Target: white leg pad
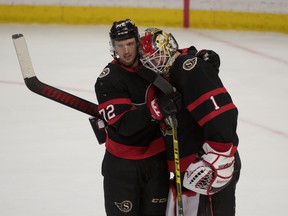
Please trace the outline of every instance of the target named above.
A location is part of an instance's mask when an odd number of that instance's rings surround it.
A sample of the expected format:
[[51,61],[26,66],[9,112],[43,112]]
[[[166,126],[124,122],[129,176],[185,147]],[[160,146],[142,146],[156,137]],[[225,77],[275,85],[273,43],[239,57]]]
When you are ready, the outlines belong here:
[[[182,196],[183,207],[184,215],[195,216],[197,216],[198,211],[199,201],[200,195],[193,192],[189,193],[183,193]],[[170,186],[168,199],[166,211],[166,216],[178,216],[178,213],[177,197],[176,193],[175,188]],[[176,206],[176,211],[175,209]]]

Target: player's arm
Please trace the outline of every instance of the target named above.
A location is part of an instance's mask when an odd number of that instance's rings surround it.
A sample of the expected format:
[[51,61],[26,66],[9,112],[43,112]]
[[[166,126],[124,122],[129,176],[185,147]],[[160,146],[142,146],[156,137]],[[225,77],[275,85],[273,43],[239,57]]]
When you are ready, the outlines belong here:
[[146,104],[140,106],[134,107],[129,97],[126,92],[120,90],[115,84],[108,80],[98,79],[95,85],[95,89],[97,98],[99,104],[98,106],[99,112],[104,118],[108,125],[113,126],[119,134],[126,136],[130,136],[147,127],[151,124],[156,124],[152,120],[151,116]]
[[190,46],[190,47],[182,49],[181,50],[180,52],[183,53],[187,53],[193,56],[195,56],[202,59],[206,62],[210,64],[213,68],[213,71],[216,71],[218,74],[221,62],[220,57],[217,52],[213,51],[215,50],[207,49],[202,49],[198,51],[194,46]]
[[[182,84],[182,95],[183,93],[186,108],[190,113],[192,117],[198,124],[202,128],[204,137],[202,160],[190,166],[186,172],[191,174],[185,176],[185,187],[203,194],[212,194],[224,188],[232,178],[234,167],[234,154],[237,148],[238,142],[236,131],[237,119],[238,111],[229,94],[216,73],[211,72],[211,66],[209,65],[199,58],[195,58],[193,63],[192,59],[191,61],[194,65],[194,67],[188,64],[187,65],[191,67],[191,70],[183,71],[181,80]],[[197,176],[196,180],[192,182],[191,178]],[[197,189],[197,188],[200,183],[204,186]]]
[[202,129],[204,133],[205,141],[207,142],[211,141],[219,143],[223,143],[224,146],[229,143],[231,145],[237,146],[238,142],[236,134],[236,130],[238,113],[237,107],[235,106],[229,93],[222,83],[218,75],[218,74],[212,72],[212,66],[199,58],[193,58],[185,60],[182,67],[181,65],[182,70],[179,70],[177,77],[177,82],[178,89],[182,94],[185,108],[189,111],[192,117]]

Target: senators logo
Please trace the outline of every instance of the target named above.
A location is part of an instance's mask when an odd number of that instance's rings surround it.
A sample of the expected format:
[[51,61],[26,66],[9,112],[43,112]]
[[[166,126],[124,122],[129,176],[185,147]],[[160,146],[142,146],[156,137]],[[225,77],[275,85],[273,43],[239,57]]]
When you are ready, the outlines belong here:
[[197,63],[197,59],[195,56],[194,58],[186,60],[183,64],[183,69],[189,71],[193,69]]
[[128,200],[123,201],[121,202],[122,203],[114,202],[116,206],[117,206],[119,210],[126,213],[131,211],[133,206],[132,202]]
[[106,76],[110,73],[110,69],[108,68],[104,68],[100,75],[99,74],[99,78],[102,78]]

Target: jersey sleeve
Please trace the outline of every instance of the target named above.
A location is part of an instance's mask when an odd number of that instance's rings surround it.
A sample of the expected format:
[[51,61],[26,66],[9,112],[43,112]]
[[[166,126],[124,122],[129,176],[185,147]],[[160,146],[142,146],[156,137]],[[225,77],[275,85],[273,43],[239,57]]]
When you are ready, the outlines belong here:
[[176,68],[181,68],[174,75],[175,84],[183,95],[185,106],[190,113],[192,117],[203,130],[204,141],[215,147],[219,150],[224,151],[232,146],[235,146],[235,150],[238,143],[238,138],[236,132],[238,111],[229,93],[222,83],[218,75],[210,65],[200,58],[192,57],[183,60]]
[[124,136],[130,136],[147,127],[151,124],[151,120],[148,109],[144,103],[142,106],[137,106],[133,105],[128,92],[125,90],[125,86],[117,77],[113,78],[108,76],[104,77],[99,77],[96,82],[95,86],[95,90],[97,98],[99,105],[99,112],[110,126],[114,127],[116,132]]

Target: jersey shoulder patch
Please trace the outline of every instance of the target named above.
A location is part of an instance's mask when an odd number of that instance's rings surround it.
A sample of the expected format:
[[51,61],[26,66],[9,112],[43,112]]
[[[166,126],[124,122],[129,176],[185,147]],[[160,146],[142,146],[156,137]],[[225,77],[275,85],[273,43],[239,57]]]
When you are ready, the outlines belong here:
[[100,72],[99,78],[102,78],[106,76],[110,73],[110,69],[111,68],[107,67],[106,68],[105,67],[101,73]]
[[197,57],[193,57],[195,58],[190,58],[186,60],[183,64],[183,69],[187,71],[190,71],[191,70],[196,66],[197,62]]

